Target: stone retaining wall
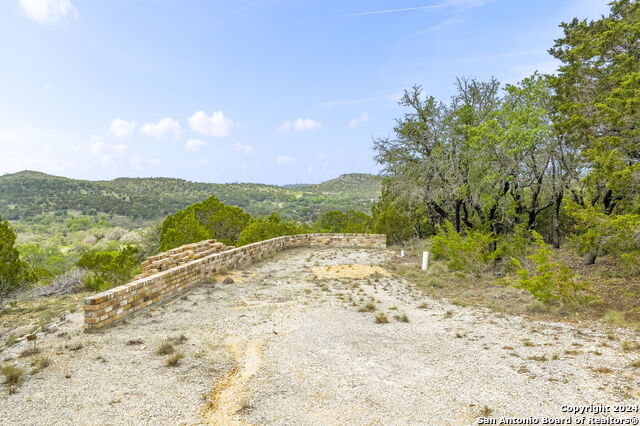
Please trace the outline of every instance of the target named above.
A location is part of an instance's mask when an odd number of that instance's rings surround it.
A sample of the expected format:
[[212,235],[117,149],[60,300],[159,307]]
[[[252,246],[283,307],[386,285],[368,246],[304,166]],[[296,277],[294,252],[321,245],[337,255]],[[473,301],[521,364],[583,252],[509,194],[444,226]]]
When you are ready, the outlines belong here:
[[141,273],[135,276],[134,280],[150,276],[155,274],[178,266],[182,264],[233,248],[222,243],[212,239],[185,245],[169,250],[147,258],[141,263]]
[[285,236],[255,243],[202,257],[161,272],[145,277],[86,298],[84,306],[84,331],[93,331],[109,325],[150,305],[157,303],[209,278],[216,274],[249,264],[286,249],[298,247],[386,248],[386,236],[382,234],[303,234],[291,236]]

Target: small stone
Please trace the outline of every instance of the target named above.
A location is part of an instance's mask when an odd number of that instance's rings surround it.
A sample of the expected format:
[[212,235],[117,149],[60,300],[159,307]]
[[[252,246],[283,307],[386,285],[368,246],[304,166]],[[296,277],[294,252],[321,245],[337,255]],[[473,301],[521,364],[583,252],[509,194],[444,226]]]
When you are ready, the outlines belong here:
[[223,280],[223,284],[233,284],[234,282],[234,280],[232,278],[228,277]]

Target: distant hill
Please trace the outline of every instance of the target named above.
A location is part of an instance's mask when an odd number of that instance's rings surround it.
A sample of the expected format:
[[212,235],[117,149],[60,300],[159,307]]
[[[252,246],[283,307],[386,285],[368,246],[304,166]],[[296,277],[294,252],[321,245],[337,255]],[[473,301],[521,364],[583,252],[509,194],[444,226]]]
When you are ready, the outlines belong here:
[[337,178],[329,180],[319,184],[301,184],[284,186],[296,190],[327,194],[327,195],[336,194],[348,194],[362,198],[378,199],[381,191],[381,178],[375,175],[359,173],[354,173],[350,174],[344,174]]
[[275,212],[292,219],[303,220],[313,219],[326,210],[338,210],[353,209],[369,213],[371,204],[380,195],[380,181],[378,177],[366,174],[349,174],[315,185],[289,185],[284,187],[250,183],[236,183],[224,184],[202,183],[172,178],[120,178],[108,181],[78,180],[31,171],[21,172],[0,176],[0,218],[13,220],[22,219],[46,213],[61,213],[67,211],[78,211],[87,214],[103,213],[145,220],[160,218],[213,195],[225,203],[238,206],[255,215],[263,215]]

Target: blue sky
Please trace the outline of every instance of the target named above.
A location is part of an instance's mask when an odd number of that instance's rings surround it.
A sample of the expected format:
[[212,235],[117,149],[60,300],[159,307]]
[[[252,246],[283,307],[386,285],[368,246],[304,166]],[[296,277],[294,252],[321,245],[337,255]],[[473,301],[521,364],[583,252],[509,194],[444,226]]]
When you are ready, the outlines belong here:
[[453,93],[454,76],[467,76],[513,83],[535,71],[552,72],[557,66],[546,51],[561,34],[558,24],[574,17],[595,18],[608,12],[607,0],[303,0],[235,0],[231,1],[175,0],[3,0],[0,9],[0,174],[30,169],[76,178],[107,179],[122,176],[167,176],[207,182],[255,182],[275,184],[318,182],[349,172],[379,172],[373,159],[372,138],[391,135],[394,119],[404,112],[396,103],[403,90],[420,83],[427,93],[446,101]]

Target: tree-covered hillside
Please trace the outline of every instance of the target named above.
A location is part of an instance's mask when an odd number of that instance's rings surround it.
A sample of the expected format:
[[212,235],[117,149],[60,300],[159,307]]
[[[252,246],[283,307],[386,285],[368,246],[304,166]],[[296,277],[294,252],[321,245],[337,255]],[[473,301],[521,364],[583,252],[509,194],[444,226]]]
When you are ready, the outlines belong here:
[[302,185],[291,188],[249,183],[238,183],[220,184],[191,182],[183,179],[163,178],[120,178],[110,181],[97,181],[77,180],[30,171],[0,176],[0,216],[14,221],[47,213],[78,211],[87,214],[103,213],[145,220],[162,218],[185,207],[214,195],[226,204],[238,206],[257,216],[266,215],[275,212],[289,218],[304,221],[314,219],[324,211],[352,209],[369,213],[371,204],[378,198],[380,191],[379,179],[373,175],[361,174],[345,175],[318,185]]
[[368,199],[375,200],[379,198],[381,191],[382,183],[379,177],[368,174],[356,173],[344,174],[337,178],[329,180],[319,184],[308,184],[286,185],[284,187],[301,191],[308,191],[330,195],[341,194],[347,194],[364,199]]

